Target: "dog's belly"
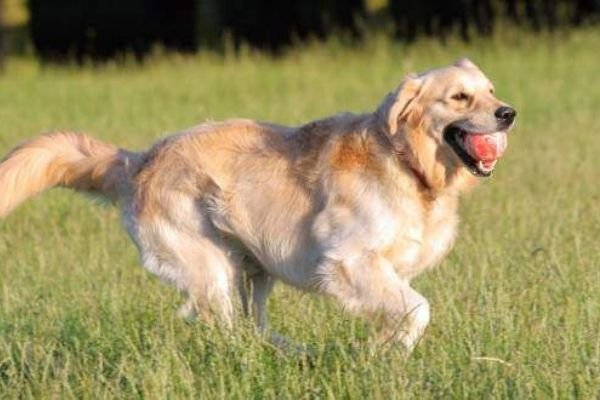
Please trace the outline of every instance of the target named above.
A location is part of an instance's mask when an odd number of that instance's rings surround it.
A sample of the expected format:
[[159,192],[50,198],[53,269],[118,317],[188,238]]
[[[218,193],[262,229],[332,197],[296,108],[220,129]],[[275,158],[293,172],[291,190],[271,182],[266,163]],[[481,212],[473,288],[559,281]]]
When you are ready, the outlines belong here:
[[272,176],[270,180],[258,183],[248,179],[231,190],[212,198],[207,210],[213,225],[222,233],[239,243],[260,263],[261,267],[274,277],[288,284],[308,290],[313,282],[314,271],[320,255],[319,248],[310,234],[310,226],[314,218],[313,203],[306,192],[299,189],[280,177]]
[[[423,212],[420,204],[408,198],[391,205],[386,202],[375,192],[362,194],[362,207],[359,213],[335,204],[320,210],[314,210],[314,202],[302,193],[284,185],[262,186],[261,196],[245,196],[244,201],[228,202],[228,213],[214,216],[213,221],[223,229],[241,240],[271,275],[291,285],[309,290],[315,283],[316,272],[323,262],[338,261],[360,256],[366,252],[380,253],[391,262],[399,276],[409,280],[440,261],[449,251],[454,241],[457,222],[455,202],[442,200],[432,204],[428,212]],[[238,187],[237,195],[242,194]]]

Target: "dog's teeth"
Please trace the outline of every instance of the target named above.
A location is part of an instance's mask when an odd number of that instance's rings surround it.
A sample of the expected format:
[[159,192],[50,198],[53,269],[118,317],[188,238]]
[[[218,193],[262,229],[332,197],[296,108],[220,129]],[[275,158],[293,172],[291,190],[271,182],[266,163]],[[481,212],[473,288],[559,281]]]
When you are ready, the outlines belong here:
[[497,162],[497,160],[495,160],[488,166],[486,166],[482,160],[480,160],[477,162],[477,166],[480,171],[483,171],[488,172],[493,170]]

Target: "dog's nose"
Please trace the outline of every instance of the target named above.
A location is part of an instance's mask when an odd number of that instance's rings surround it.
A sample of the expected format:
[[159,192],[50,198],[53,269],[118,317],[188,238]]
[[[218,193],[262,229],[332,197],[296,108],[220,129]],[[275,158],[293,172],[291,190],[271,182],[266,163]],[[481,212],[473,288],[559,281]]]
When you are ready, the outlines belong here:
[[498,108],[495,112],[495,117],[500,121],[504,123],[509,124],[513,122],[516,115],[516,110],[510,107],[506,106],[503,106]]

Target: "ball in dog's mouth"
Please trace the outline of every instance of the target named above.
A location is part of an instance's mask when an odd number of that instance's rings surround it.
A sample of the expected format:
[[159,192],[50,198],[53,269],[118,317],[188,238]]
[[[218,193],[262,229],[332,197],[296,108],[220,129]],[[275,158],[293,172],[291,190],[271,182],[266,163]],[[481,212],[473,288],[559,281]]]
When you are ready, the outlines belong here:
[[490,134],[483,134],[471,133],[464,136],[464,145],[465,149],[474,159],[478,160],[478,166],[480,169],[492,171],[497,161],[505,151],[507,146],[507,138],[506,133],[502,131],[498,131]]
[[507,147],[507,135],[505,131],[500,131],[489,133],[470,132],[454,126],[450,126],[444,133],[444,138],[450,145],[465,165],[474,175],[486,177],[490,176],[498,160],[504,153]]

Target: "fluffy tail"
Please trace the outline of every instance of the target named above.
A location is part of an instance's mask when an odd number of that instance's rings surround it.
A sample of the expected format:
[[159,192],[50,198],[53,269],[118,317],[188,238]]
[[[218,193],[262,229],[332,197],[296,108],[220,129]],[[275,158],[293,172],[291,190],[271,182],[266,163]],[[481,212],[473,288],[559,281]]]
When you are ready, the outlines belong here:
[[119,187],[126,178],[124,168],[128,164],[127,153],[110,144],[101,142],[85,135],[67,132],[57,132],[35,138],[20,145],[10,152],[0,164],[0,218],[5,216],[22,202],[47,189],[58,186],[95,193],[114,199],[118,196]]

